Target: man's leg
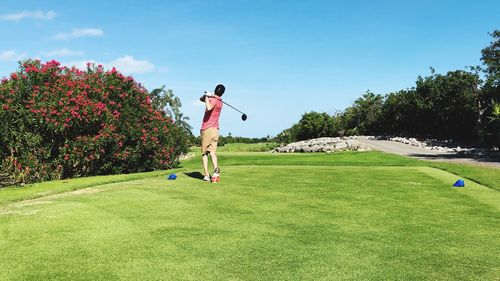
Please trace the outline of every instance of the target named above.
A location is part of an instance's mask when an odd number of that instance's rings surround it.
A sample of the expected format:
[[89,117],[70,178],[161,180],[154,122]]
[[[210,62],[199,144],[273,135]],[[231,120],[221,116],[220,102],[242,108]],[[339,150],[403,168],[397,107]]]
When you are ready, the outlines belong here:
[[202,155],[202,160],[204,172],[204,176],[207,177],[209,177],[208,168],[208,153],[206,153]]
[[210,151],[210,155],[212,159],[213,167],[214,165],[214,171],[211,180],[213,183],[216,182],[220,182],[220,170],[218,166],[217,156],[215,152],[216,151]]
[[202,158],[202,162],[204,174],[204,176],[203,180],[206,181],[210,181],[210,176],[208,172],[208,152],[209,140],[210,140],[207,135],[207,131],[205,130],[201,130],[203,131],[200,131],[202,141],[201,146]]
[[210,155],[214,169],[214,171],[212,177],[212,182],[220,182],[220,174],[219,176],[220,171],[218,165],[218,159],[216,153],[218,143],[219,135],[219,130],[215,128],[214,128],[212,132],[212,141],[211,141],[209,149]]
[[218,174],[218,163],[217,156],[215,151],[210,151],[210,155],[214,169],[214,172],[215,170]]

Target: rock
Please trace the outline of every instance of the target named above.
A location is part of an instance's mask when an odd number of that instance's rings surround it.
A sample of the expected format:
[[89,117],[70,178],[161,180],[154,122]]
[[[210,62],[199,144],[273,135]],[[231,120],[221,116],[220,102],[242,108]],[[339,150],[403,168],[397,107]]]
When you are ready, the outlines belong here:
[[340,142],[334,145],[334,150],[338,151],[339,150],[347,149],[348,147],[347,143],[343,142]]
[[[371,148],[365,146],[356,140],[363,139],[380,139],[393,141],[402,143],[416,147],[419,147],[430,150],[447,152],[452,153],[465,153],[476,154],[480,153],[480,150],[476,148],[465,148],[454,144],[453,140],[445,140],[441,141],[436,139],[430,139],[420,140],[416,138],[393,137],[389,136],[351,136],[347,137],[326,137],[296,142],[274,149],[273,152],[280,153],[305,152],[322,152],[331,153],[331,152],[348,150],[353,151],[362,151],[371,150]],[[499,151],[497,147],[495,151]]]
[[285,146],[279,147],[273,150],[273,152],[280,153],[303,152],[323,152],[330,153],[335,151],[348,150],[356,150],[360,148],[359,143],[355,141],[353,137],[343,138],[336,137],[334,138],[321,138],[298,142],[289,144]]

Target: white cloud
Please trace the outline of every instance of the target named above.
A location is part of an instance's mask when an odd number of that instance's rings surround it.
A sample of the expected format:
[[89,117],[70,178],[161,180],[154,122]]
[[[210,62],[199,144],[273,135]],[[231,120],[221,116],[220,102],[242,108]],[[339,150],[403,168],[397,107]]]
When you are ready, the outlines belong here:
[[100,37],[104,35],[104,33],[102,29],[96,28],[86,28],[82,29],[75,29],[71,32],[67,33],[59,33],[54,36],[53,39],[58,40],[66,40],[78,38],[83,37]]
[[92,63],[96,65],[100,64],[104,66],[104,68],[109,69],[115,67],[119,71],[127,75],[132,74],[139,74],[144,73],[151,72],[155,70],[155,66],[150,62],[146,60],[135,60],[132,56],[124,56],[107,63],[102,63],[92,60],[74,61],[65,64],[70,66],[74,66],[80,69],[85,70],[87,67],[87,63]]
[[72,56],[79,56],[83,55],[83,52],[70,50],[66,48],[61,48],[63,49],[56,49],[51,51],[44,54],[47,57],[55,57]]
[[53,11],[44,12],[42,11],[23,11],[21,12],[12,14],[8,14],[0,16],[1,21],[2,20],[9,21],[19,21],[26,18],[29,18],[41,20],[50,20],[54,18],[58,14]]
[[131,56],[126,55],[117,59],[106,64],[109,68],[114,67],[118,70],[125,73],[143,73],[150,72],[155,70],[155,66],[151,62],[144,60],[136,60]]
[[14,50],[8,50],[0,52],[0,61],[17,61],[22,59],[26,57],[26,53],[23,53],[19,54]]

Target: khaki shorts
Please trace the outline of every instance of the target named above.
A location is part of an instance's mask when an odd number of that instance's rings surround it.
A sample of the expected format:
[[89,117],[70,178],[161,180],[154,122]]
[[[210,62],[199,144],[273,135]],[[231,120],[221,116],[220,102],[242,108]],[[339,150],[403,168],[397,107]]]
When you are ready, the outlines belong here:
[[202,154],[206,154],[208,152],[215,152],[217,148],[217,144],[219,136],[219,130],[216,128],[211,127],[201,131],[201,140],[202,138],[201,150]]

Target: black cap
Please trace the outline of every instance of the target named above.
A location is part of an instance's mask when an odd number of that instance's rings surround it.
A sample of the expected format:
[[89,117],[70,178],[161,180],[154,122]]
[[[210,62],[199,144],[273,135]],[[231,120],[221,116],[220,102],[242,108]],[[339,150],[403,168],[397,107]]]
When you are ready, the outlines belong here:
[[219,96],[219,97],[223,95],[225,91],[225,89],[224,85],[220,84],[218,84],[215,89],[214,94],[215,92],[215,95]]

